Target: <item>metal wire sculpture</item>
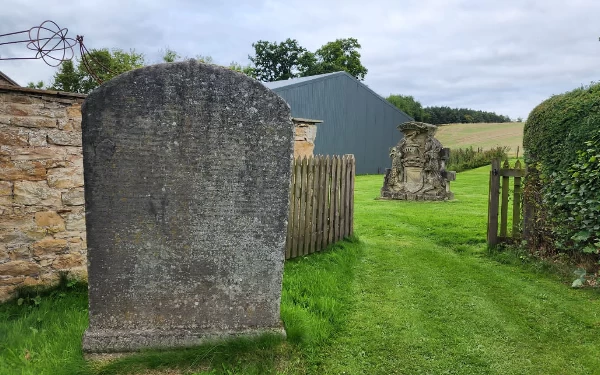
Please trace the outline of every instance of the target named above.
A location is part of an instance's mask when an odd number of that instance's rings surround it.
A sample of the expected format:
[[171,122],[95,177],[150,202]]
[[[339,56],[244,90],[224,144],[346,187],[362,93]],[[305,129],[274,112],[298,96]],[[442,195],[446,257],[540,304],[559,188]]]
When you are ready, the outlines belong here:
[[[0,54],[0,60],[30,60],[41,59],[48,65],[54,67],[59,66],[62,62],[72,60],[75,56],[73,48],[79,44],[80,57],[87,72],[101,85],[102,81],[91,66],[94,64],[108,73],[113,73],[92,55],[85,46],[83,42],[83,36],[77,35],[75,39],[67,37],[68,29],[59,27],[56,23],[50,20],[46,20],[41,24],[26,30],[4,34],[0,34],[0,46],[15,44],[25,44],[27,49],[35,52],[35,56],[31,57],[2,57]],[[12,37],[18,39],[4,42],[2,38],[9,38]]]

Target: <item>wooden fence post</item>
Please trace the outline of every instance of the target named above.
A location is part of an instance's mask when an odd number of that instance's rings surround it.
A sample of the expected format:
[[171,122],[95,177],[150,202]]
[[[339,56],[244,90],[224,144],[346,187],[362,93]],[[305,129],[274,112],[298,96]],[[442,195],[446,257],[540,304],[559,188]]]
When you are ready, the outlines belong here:
[[311,187],[312,193],[312,204],[311,202],[312,209],[311,216],[310,239],[310,244],[309,253],[314,253],[316,248],[316,241],[317,235],[316,231],[317,225],[317,207],[318,201],[317,197],[319,192],[318,187],[319,187],[320,165],[318,158],[313,157],[313,183]]
[[330,177],[332,172],[331,161],[329,154],[325,160],[326,167],[325,176],[324,201],[324,211],[323,232],[323,236],[322,249],[326,248],[330,242],[329,239],[329,225],[330,227],[329,221],[331,220],[330,209],[330,194],[331,186]]
[[294,158],[291,164],[291,176],[289,192],[289,208],[287,233],[286,238],[286,242],[285,259],[291,259],[291,251],[293,243],[294,223],[294,205],[295,201],[294,197],[295,185],[295,163],[296,159]]
[[335,218],[335,234],[334,241],[336,242],[340,240],[341,238],[340,226],[341,220],[340,214],[341,210],[340,211],[342,193],[341,190],[341,182],[342,162],[342,158],[341,156],[337,158],[336,190],[336,195]]
[[500,160],[495,158],[492,162],[490,174],[489,198],[488,203],[488,217],[487,240],[489,246],[496,246],[498,242],[498,208],[500,188],[500,177],[499,173],[500,167]]
[[[522,202],[521,193],[521,177],[516,175],[514,182],[513,208],[513,218],[512,237],[516,239],[521,237],[519,229],[519,224],[521,220],[521,206],[522,208],[521,200]],[[515,169],[522,169],[521,164],[518,159],[515,164]]]
[[[500,219],[500,238],[507,238],[508,207],[509,190],[510,180],[510,176],[501,174],[502,176],[502,193],[500,203],[501,210]],[[508,169],[511,167],[506,159],[502,166],[503,169]]]
[[337,155],[332,158],[331,186],[330,195],[329,226],[328,245],[336,241],[335,232],[336,221],[336,217],[337,193],[338,195],[337,186]]
[[298,157],[295,161],[295,181],[294,204],[294,221],[292,241],[291,256],[292,258],[298,256],[298,247],[300,228],[301,206],[301,198],[302,190],[301,192],[302,170],[302,160]]

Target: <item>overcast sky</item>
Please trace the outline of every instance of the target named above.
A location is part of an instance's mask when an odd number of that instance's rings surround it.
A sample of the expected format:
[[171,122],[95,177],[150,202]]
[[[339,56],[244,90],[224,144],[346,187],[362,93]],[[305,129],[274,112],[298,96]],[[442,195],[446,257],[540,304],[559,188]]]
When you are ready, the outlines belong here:
[[[369,69],[364,82],[380,95],[398,94],[412,95],[425,106],[444,105],[492,111],[515,118],[526,117],[533,107],[548,97],[600,79],[600,0],[375,0],[365,1],[343,0],[217,1],[169,0],[116,1],[0,0],[0,34],[28,29],[48,19],[69,30],[68,36],[84,35],[87,48],[119,48],[144,53],[148,62],[159,62],[162,50],[168,47],[184,56],[211,55],[217,63],[228,65],[232,60],[246,65],[253,50],[251,44],[257,40],[282,41],[291,37],[311,51],[336,38],[355,37],[360,42],[363,65]],[[56,69],[47,67],[42,60],[0,61],[0,70],[22,85],[30,81],[49,81]],[[0,57],[29,57],[33,54],[23,46],[0,46]]]

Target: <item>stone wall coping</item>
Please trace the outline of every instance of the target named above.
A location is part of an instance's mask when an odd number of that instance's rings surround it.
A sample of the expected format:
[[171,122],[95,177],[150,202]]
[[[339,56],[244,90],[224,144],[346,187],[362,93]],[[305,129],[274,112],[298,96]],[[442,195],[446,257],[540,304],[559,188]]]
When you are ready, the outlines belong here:
[[292,120],[293,122],[298,123],[305,123],[314,124],[321,123],[324,121],[322,120],[309,119],[293,117]]
[[31,89],[33,88],[19,87],[13,86],[0,83],[0,92],[19,92],[28,94],[32,94],[45,96],[49,96],[63,98],[68,98],[85,99],[87,96],[87,94],[74,93],[58,91],[51,90]]

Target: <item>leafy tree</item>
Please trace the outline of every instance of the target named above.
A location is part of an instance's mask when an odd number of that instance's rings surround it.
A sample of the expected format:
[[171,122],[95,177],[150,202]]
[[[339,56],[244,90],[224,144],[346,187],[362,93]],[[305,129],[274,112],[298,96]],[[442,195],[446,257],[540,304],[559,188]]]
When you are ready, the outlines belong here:
[[37,89],[43,89],[44,87],[44,82],[42,81],[38,81],[37,83],[31,82],[28,83],[26,87],[28,88]]
[[330,42],[324,45],[313,54],[309,52],[303,57],[302,66],[305,70],[301,74],[307,76],[341,71],[345,71],[360,80],[363,80],[368,71],[362,64],[360,60],[361,55],[358,51],[361,47],[356,38],[347,38],[345,39],[338,39],[333,42]]
[[58,71],[54,76],[49,88],[55,90],[80,93],[88,93],[101,84],[96,80],[96,76],[103,82],[127,71],[144,66],[144,58],[143,54],[139,54],[132,50],[128,53],[118,49],[111,51],[107,49],[91,50],[88,56],[86,56],[91,72],[87,69],[85,63],[80,59],[77,60],[77,68],[73,61],[66,61],[61,64]]
[[299,76],[299,72],[306,69],[300,65],[305,62],[306,49],[300,46],[297,40],[288,38],[283,42],[279,43],[260,40],[251,45],[255,50],[255,56],[248,56],[249,60],[253,63],[253,67],[256,78],[262,81],[269,82],[289,79]]
[[252,44],[256,55],[248,57],[253,64],[254,75],[257,79],[268,82],[288,79],[303,76],[309,76],[340,71],[345,71],[362,81],[368,70],[360,62],[361,55],[358,51],[361,47],[356,38],[337,39],[324,45],[313,53],[300,46],[297,40],[289,38],[285,41],[280,43],[275,42],[259,41]]
[[403,95],[390,95],[385,99],[411,117],[416,121],[425,121],[425,113],[421,104],[421,103],[415,100],[413,96]]

